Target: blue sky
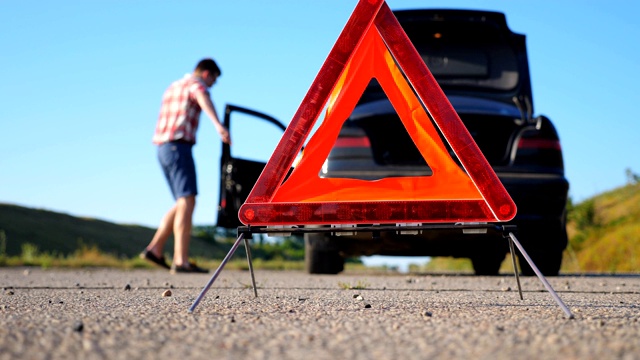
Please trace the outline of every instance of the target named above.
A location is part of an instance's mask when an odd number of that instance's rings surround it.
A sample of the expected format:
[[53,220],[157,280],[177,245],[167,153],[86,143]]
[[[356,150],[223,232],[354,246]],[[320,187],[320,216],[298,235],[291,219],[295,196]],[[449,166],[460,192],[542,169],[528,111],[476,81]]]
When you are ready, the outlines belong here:
[[[220,117],[226,103],[260,110],[288,124],[355,6],[356,0],[300,1],[192,1],[122,0],[62,1],[0,0],[0,202],[45,209],[121,223],[155,227],[173,201],[159,169],[151,140],[162,94],[169,83],[192,70],[199,58],[214,57],[224,73],[211,92]],[[637,84],[640,79],[640,24],[635,16],[640,12],[640,3],[623,0],[602,1],[594,0],[481,1],[463,0],[431,1],[387,0],[391,9],[424,8],[454,8],[483,9],[505,12],[510,29],[527,35],[536,113],[549,116],[558,128],[564,150],[567,175],[571,184],[570,195],[577,201],[624,184],[627,167],[640,174],[640,122],[636,117],[640,97]],[[203,115],[194,152],[198,169],[200,194],[194,219],[196,224],[214,224],[216,213],[220,141],[207,118]],[[276,130],[241,124],[232,129],[235,154],[246,154],[267,160],[280,136]]]

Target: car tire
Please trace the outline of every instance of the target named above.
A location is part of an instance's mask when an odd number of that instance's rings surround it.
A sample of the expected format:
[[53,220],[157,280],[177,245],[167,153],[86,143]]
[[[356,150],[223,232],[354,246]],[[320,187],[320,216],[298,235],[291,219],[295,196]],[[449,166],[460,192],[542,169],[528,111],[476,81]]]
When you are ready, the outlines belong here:
[[[562,251],[555,249],[544,250],[536,249],[527,250],[527,253],[538,269],[544,276],[558,276],[561,267],[562,259]],[[533,269],[522,255],[519,255],[519,263],[522,275],[527,276],[531,276],[536,275]]]
[[344,259],[340,254],[336,242],[329,236],[322,233],[307,233],[304,235],[305,243],[305,267],[307,272],[311,274],[337,274],[344,270]]
[[[555,276],[559,275],[562,262],[563,252],[567,245],[567,235],[564,223],[552,225],[544,224],[538,227],[526,227],[519,229],[516,237],[540,272],[545,276]],[[519,253],[518,255],[521,272],[523,276],[532,276],[536,274],[523,255]]]
[[499,270],[503,261],[505,258],[505,253],[499,252],[501,253],[490,253],[472,257],[471,260],[473,267],[475,275],[482,276],[494,276],[499,274]]

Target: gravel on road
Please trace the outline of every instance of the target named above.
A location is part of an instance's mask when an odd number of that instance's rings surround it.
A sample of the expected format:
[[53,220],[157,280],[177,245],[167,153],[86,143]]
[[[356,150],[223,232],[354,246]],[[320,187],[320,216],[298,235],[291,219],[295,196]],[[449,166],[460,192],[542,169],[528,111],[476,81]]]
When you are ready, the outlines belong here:
[[348,273],[335,276],[310,275],[294,271],[255,271],[259,297],[254,298],[249,272],[224,270],[192,314],[188,309],[209,279],[210,275],[192,274],[171,275],[163,270],[154,270],[2,268],[0,272],[0,359],[301,359],[440,359],[463,358],[486,359],[640,359],[640,276],[563,276],[547,278],[576,318],[568,319],[536,277],[521,277],[525,300],[519,300],[514,276],[480,277],[450,274],[386,274]]

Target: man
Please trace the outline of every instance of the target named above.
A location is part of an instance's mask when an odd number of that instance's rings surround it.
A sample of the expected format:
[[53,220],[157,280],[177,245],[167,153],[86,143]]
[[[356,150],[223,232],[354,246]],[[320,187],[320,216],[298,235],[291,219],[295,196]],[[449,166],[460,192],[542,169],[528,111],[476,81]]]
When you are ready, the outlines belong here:
[[207,271],[188,261],[188,251],[192,226],[192,218],[197,190],[195,166],[192,154],[192,148],[196,141],[196,136],[201,111],[205,112],[212,121],[223,142],[230,144],[229,132],[220,122],[208,90],[222,73],[213,59],[203,59],[197,65],[192,74],[188,74],[183,78],[172,83],[164,94],[159,117],[152,143],[158,145],[158,158],[176,202],[163,218],[153,238],[140,257],[163,267],[169,269],[163,255],[163,248],[172,232],[175,243],[171,273],[206,273]]

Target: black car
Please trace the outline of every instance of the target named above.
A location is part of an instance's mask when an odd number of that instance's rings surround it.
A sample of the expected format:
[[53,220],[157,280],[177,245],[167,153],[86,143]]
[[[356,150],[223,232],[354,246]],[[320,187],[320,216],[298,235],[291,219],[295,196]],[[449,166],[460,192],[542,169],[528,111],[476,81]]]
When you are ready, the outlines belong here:
[[[564,175],[563,156],[557,131],[547,116],[534,116],[530,76],[524,35],[513,33],[508,27],[504,14],[484,11],[452,10],[405,10],[393,12],[518,208],[517,216],[508,224],[518,225],[517,236],[541,272],[546,275],[558,275],[567,239],[565,224],[565,210],[569,184]],[[413,142],[380,85],[373,78],[344,126],[319,175],[328,178],[352,178],[370,180],[396,176],[431,175],[431,170]],[[373,237],[366,233],[342,236],[325,232],[305,234],[307,270],[311,273],[335,274],[343,270],[345,257],[377,255],[406,256],[449,256],[470,258],[476,274],[496,275],[508,251],[508,242],[500,235],[449,229],[443,229],[412,234],[395,231],[384,231]],[[233,158],[227,145],[223,143],[221,186],[218,227],[240,227],[237,213],[263,168],[265,163]],[[263,114],[233,106],[227,106],[224,122],[229,126],[233,112],[255,115],[285,129],[278,121]],[[524,260],[519,262],[524,275],[533,275],[533,271]]]

